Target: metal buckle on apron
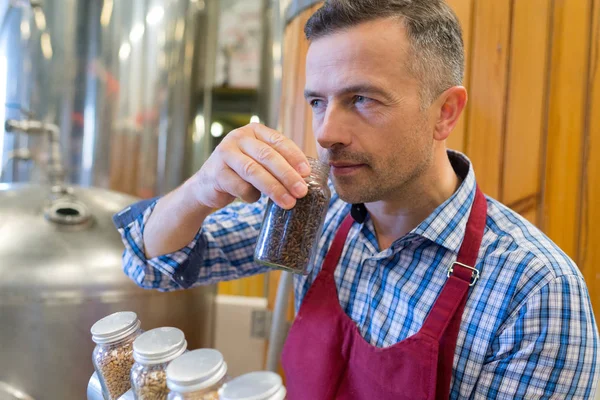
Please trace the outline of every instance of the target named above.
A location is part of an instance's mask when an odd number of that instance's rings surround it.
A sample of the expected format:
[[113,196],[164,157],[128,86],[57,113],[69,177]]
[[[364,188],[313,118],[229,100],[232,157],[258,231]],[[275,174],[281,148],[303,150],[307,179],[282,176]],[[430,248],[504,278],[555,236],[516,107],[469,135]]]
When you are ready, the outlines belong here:
[[449,278],[452,274],[454,271],[453,267],[455,266],[453,265],[459,265],[472,271],[471,284],[470,282],[469,286],[473,286],[477,281],[480,277],[480,273],[479,270],[473,267],[464,264],[459,262],[455,262],[448,268],[447,273],[447,277]]

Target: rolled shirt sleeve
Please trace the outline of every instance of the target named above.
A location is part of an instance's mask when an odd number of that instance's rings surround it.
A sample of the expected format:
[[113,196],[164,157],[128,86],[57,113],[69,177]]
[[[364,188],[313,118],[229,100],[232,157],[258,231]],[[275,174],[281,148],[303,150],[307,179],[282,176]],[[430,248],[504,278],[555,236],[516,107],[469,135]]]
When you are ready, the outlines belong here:
[[145,256],[143,235],[144,229],[158,200],[158,198],[142,201],[124,209],[113,217],[113,221],[121,235],[125,248],[123,255],[123,270],[139,287],[164,291],[190,288],[199,285],[207,285],[222,281],[236,279],[264,272],[268,268],[255,264],[253,257],[254,249],[262,221],[262,217],[267,199],[263,197],[258,203],[250,204],[236,202],[210,215],[205,221],[201,229],[188,245],[176,252],[149,259]]

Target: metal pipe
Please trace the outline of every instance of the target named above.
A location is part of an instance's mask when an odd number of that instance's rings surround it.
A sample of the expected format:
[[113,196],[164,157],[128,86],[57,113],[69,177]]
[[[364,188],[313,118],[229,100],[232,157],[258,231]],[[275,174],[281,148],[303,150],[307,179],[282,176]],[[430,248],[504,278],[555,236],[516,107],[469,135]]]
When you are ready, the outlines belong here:
[[4,174],[11,162],[15,161],[28,161],[32,160],[32,154],[30,150],[26,148],[20,148],[9,152],[4,163],[3,164],[0,170],[0,181],[2,181]]
[[289,297],[292,288],[293,280],[292,273],[283,271],[279,281],[272,321],[267,357],[266,366],[267,370],[274,372],[278,372],[278,367],[281,354],[288,332],[287,313]]
[[30,135],[47,135],[49,140],[49,160],[47,170],[47,174],[51,185],[61,187],[65,185],[65,171],[63,165],[63,160],[60,145],[60,129],[55,125],[33,120],[24,120],[20,121],[14,120],[7,120],[5,124],[6,132],[18,132]]
[[49,135],[50,143],[50,154],[48,170],[48,174],[51,185],[60,187],[65,185],[65,176],[66,176],[60,143],[60,131],[58,126],[53,124],[43,124]]

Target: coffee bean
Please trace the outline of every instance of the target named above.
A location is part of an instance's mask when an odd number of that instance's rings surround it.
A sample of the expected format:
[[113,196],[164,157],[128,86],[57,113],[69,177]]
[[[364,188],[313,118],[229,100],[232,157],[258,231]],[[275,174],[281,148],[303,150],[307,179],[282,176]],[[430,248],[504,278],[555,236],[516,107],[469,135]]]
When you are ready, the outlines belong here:
[[269,199],[260,233],[258,238],[254,258],[260,264],[281,269],[289,270],[295,273],[306,274],[314,257],[314,252],[320,236],[330,197],[330,192],[327,186],[327,176],[328,166],[319,163],[315,160],[309,159],[314,173],[307,179],[308,187],[308,193],[305,197],[298,199],[294,208],[287,210],[281,208]]

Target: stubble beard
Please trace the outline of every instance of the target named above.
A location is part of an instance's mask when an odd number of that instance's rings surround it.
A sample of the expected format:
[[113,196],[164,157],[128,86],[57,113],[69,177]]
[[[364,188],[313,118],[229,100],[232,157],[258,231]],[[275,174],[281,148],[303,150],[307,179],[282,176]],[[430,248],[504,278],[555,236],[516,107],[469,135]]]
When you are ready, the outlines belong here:
[[[376,162],[372,155],[363,155],[347,154],[343,150],[338,154],[334,151],[328,151],[329,160],[346,160],[366,164],[356,176],[344,176],[336,177],[332,175],[331,179],[336,191],[342,200],[350,204],[367,203],[390,200],[416,201],[413,197],[418,196],[418,190],[414,190],[419,184],[421,179],[431,166],[433,161],[433,148],[425,143],[404,154],[394,153],[382,161]],[[413,131],[416,136],[420,129],[425,129],[424,121],[420,121]],[[393,147],[401,149],[400,144],[389,144]]]
[[432,156],[431,152],[419,158],[420,161],[409,170],[402,173],[397,166],[401,165],[401,161],[396,156],[386,162],[387,167],[374,168],[369,165],[362,167],[366,170],[360,172],[360,176],[354,177],[336,177],[332,176],[332,182],[339,197],[344,201],[351,204],[366,203],[371,203],[401,198],[400,197],[411,200],[412,189],[416,183],[428,168],[431,163]]

